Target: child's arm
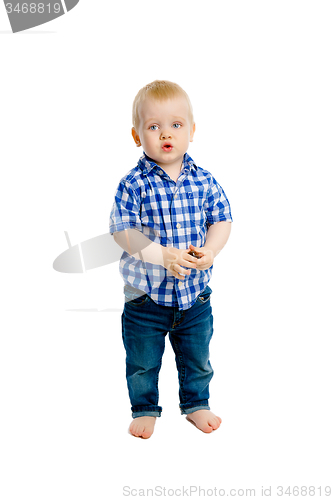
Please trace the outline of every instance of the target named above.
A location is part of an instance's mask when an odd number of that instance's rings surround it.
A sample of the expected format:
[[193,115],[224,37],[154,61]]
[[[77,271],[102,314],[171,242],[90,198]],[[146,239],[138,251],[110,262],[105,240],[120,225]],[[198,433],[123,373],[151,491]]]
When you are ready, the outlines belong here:
[[231,222],[227,221],[221,221],[212,225],[208,228],[205,245],[201,248],[192,246],[191,244],[190,248],[202,254],[204,256],[197,260],[197,270],[205,270],[211,267],[215,258],[225,245],[227,243],[231,230]]
[[143,259],[146,262],[163,266],[175,277],[184,281],[185,277],[182,274],[190,274],[191,271],[183,268],[196,268],[197,260],[196,258],[188,254],[188,250],[184,250],[173,247],[165,247],[157,243],[153,242],[136,229],[130,229],[118,232],[113,234],[115,242],[125,250],[125,251],[139,260]]
[[231,221],[221,221],[210,226],[207,233],[206,240],[205,244],[203,248],[212,250],[215,258],[225,245],[229,238],[231,230]]

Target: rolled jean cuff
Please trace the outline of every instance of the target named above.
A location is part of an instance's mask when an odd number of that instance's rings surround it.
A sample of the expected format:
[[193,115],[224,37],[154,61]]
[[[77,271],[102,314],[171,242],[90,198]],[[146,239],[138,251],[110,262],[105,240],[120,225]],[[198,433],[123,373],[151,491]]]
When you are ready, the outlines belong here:
[[135,418],[144,416],[148,416],[161,417],[162,407],[158,406],[152,406],[154,405],[150,406],[136,406],[131,408],[132,412],[132,418]]
[[199,403],[200,404],[196,403],[194,404],[196,405],[191,407],[187,405],[180,405],[181,413],[182,414],[188,414],[192,413],[196,411],[205,409],[206,410],[210,410],[210,408],[208,404],[208,401],[205,402]]

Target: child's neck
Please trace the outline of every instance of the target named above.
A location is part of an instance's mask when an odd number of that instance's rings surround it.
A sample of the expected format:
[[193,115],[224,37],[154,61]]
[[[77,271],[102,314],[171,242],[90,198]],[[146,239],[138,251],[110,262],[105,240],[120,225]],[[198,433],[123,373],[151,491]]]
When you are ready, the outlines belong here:
[[182,167],[182,161],[180,165],[179,166],[179,161],[177,164],[171,165],[159,165],[167,174],[170,178],[176,182],[180,174]]

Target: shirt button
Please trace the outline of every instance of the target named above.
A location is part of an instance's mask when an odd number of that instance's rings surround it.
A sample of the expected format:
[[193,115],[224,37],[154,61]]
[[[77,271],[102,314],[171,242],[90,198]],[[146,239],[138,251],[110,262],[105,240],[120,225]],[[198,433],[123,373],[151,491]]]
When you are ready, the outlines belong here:
[[181,229],[181,224],[179,223],[178,222],[176,226],[178,230],[180,227]]
[[177,198],[178,196],[178,194],[175,194],[174,198]]

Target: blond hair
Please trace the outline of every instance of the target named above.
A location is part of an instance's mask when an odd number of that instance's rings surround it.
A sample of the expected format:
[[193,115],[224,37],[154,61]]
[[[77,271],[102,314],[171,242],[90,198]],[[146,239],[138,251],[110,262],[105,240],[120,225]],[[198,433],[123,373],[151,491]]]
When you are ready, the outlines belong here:
[[181,95],[185,97],[188,103],[189,109],[189,114],[191,126],[194,122],[192,105],[189,98],[186,92],[177,84],[169,81],[163,80],[156,80],[151,83],[140,89],[134,100],[133,104],[132,113],[132,119],[133,127],[137,130],[139,123],[139,105],[143,102],[148,98],[150,98],[161,101],[176,97]]

